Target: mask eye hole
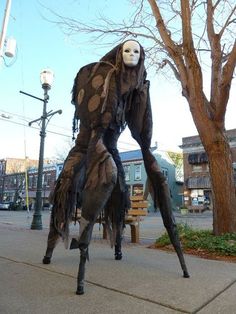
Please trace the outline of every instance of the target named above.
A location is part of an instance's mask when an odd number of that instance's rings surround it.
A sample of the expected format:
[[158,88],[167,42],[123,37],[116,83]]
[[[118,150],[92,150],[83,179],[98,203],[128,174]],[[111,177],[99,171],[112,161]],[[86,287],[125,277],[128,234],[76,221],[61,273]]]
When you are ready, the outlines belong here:
[[123,51],[126,53],[129,53],[130,51],[131,50],[127,48]]
[[134,54],[135,53],[139,54],[139,50],[135,49],[137,50],[134,50]]

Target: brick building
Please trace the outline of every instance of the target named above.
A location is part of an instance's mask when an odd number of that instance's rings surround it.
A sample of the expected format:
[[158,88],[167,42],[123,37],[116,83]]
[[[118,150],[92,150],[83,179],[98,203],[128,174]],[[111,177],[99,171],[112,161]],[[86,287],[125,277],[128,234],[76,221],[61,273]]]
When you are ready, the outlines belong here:
[[36,166],[38,162],[37,160],[26,159],[12,158],[8,158],[4,159],[0,159],[0,202],[15,202],[22,196],[22,192],[25,188],[25,169],[28,167]]
[[[206,209],[212,209],[212,199],[211,184],[209,172],[208,158],[206,154],[200,139],[199,136],[192,136],[183,138],[181,147],[183,150],[184,181],[184,187],[183,202],[185,206],[190,211],[198,211],[200,212]],[[232,155],[233,167],[236,175],[236,129],[232,129],[227,131],[227,135],[229,140]]]
[[[26,182],[26,176],[25,171],[8,173],[5,173],[6,166],[3,162],[2,167],[2,174],[0,169],[0,202],[15,202],[18,200],[26,204],[27,190],[28,192],[28,196],[29,204],[34,204],[36,197],[38,171],[37,167],[27,167],[27,185]],[[119,153],[124,167],[126,183],[129,185],[131,195],[143,195],[147,177],[142,156],[141,149],[137,150]],[[166,152],[159,151],[156,146],[151,149],[160,166],[161,170],[166,177],[169,185],[172,198],[172,203],[174,210],[181,205],[181,201],[182,182],[176,180],[176,168],[172,160]],[[55,164],[44,164],[43,171],[43,183],[42,194],[43,204],[49,205],[49,193],[53,190],[55,182],[63,167],[62,163]],[[149,211],[153,211],[152,201],[150,201]]]
[[[29,204],[34,204],[36,196],[37,180],[38,174],[38,170],[36,166],[39,161],[31,160],[9,158],[0,160],[0,202],[3,203],[26,204],[26,199],[28,194]],[[43,204],[48,203],[48,198],[50,193],[53,188],[56,179],[57,173],[57,168],[55,164],[49,165],[45,164],[43,170],[43,183],[42,194]],[[27,169],[27,179],[26,174],[25,169]]]
[[8,174],[24,172],[26,168],[31,167],[37,167],[38,165],[38,160],[34,160],[26,158],[27,159],[11,158],[7,158],[5,159],[0,159],[0,176],[4,174]]
[[[48,204],[49,202],[48,197],[49,199],[50,192],[53,190],[56,179],[57,167],[57,166],[53,164],[51,165],[44,165],[43,170],[42,194],[43,205],[44,204]],[[37,183],[38,173],[38,168],[31,168],[29,169],[28,170],[28,190],[29,204],[33,204],[36,198]]]

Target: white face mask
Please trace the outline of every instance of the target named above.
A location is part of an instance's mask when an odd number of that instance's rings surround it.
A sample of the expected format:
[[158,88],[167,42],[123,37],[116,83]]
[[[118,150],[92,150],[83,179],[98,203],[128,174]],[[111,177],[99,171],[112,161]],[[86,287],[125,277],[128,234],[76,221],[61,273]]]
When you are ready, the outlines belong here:
[[140,57],[140,45],[135,41],[134,41],[131,40],[124,43],[122,51],[123,60],[126,66],[131,67],[133,67],[137,65],[139,61]]

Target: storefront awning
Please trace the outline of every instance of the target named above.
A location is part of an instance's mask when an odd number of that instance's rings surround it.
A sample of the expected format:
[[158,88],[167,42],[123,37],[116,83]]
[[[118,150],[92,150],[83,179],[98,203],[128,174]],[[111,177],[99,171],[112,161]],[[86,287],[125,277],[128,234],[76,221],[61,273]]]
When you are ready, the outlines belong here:
[[197,164],[208,163],[208,158],[206,153],[204,152],[200,152],[202,153],[193,153],[188,155],[188,160],[189,164]]
[[206,188],[210,189],[211,187],[210,177],[208,176],[203,176],[199,177],[191,177],[186,180],[186,184],[185,182],[187,188],[192,189]]

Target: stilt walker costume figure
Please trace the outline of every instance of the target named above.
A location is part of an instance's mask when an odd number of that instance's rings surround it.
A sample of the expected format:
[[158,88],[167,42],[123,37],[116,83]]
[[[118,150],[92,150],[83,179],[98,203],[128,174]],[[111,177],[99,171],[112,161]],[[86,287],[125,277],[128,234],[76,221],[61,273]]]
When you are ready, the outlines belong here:
[[60,236],[68,244],[69,224],[77,207],[81,207],[81,217],[79,234],[78,238],[72,240],[70,248],[80,248],[80,262],[78,276],[77,294],[84,294],[84,284],[85,264],[88,257],[88,247],[91,239],[93,227],[100,213],[104,211],[105,219],[112,243],[115,245],[115,258],[118,260],[122,258],[121,245],[121,236],[124,225],[125,214],[130,206],[128,191],[125,181],[125,177],[117,146],[118,139],[127,124],[133,137],[140,145],[155,207],[159,207],[166,228],[180,261],[184,277],[189,277],[180,245],[174,217],[172,211],[169,190],[166,180],[150,150],[152,131],[152,115],[149,94],[149,82],[146,78],[146,71],[144,65],[145,54],[141,45],[136,40],[129,40],[117,46],[108,53],[98,62],[87,65],[80,69],[75,79],[72,94],[72,102],[75,106],[75,120],[79,120],[79,132],[74,146],[69,153],[61,173],[57,181],[52,199],[53,205],[46,253],[43,260],[45,264],[50,263],[53,251]]

